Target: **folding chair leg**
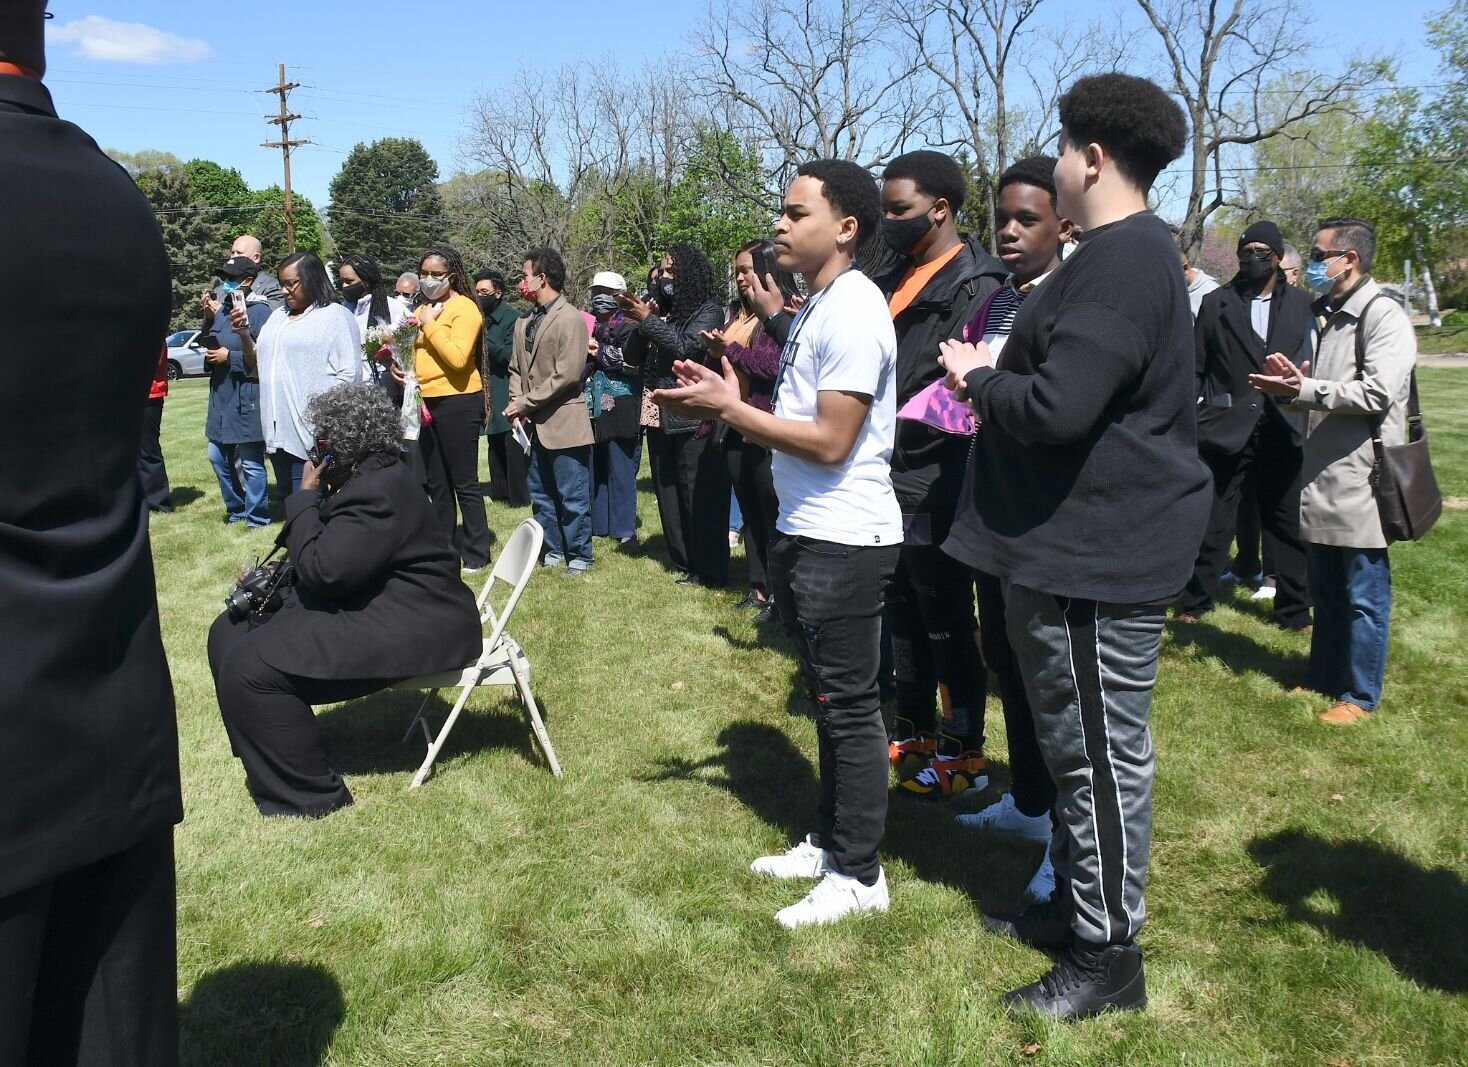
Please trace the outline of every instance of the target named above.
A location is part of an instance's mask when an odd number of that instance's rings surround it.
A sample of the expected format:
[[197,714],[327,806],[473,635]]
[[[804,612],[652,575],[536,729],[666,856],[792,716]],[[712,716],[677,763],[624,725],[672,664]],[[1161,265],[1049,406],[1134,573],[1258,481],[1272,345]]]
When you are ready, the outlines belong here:
[[421,729],[427,743],[431,745],[433,739],[424,715],[429,703],[439,690],[435,689],[428,691],[415,717],[410,723],[400,743],[406,743],[413,734],[416,727]]
[[[460,695],[436,738],[431,743],[425,759],[416,774],[410,785],[410,789],[416,789],[420,787],[430,772],[438,754],[448,737],[475,686],[471,684],[461,687]],[[427,729],[425,724],[425,734]]]
[[558,778],[562,778],[562,772],[552,744],[529,686],[522,661],[517,658],[511,657],[511,668],[522,703],[536,738],[554,776]]

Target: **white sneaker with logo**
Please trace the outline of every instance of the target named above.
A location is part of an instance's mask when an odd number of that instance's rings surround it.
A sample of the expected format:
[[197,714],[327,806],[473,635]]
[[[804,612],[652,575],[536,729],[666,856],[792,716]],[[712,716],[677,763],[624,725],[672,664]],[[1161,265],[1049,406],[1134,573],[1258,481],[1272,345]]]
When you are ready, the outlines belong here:
[[805,878],[818,879],[826,873],[826,852],[811,841],[811,836],[807,835],[802,841],[782,854],[760,857],[751,863],[750,869],[754,874],[785,879]]
[[1050,900],[1056,889],[1056,874],[1047,848],[1039,868],[1028,884],[1023,894],[1026,899],[1039,903]]
[[1052,831],[1049,813],[1033,816],[1028,816],[1019,811],[1015,805],[1011,793],[1005,792],[1000,800],[977,812],[955,816],[955,821],[964,828],[982,830],[1004,836],[1017,837],[1028,840],[1049,842]]
[[884,873],[879,870],[878,881],[872,886],[863,885],[858,879],[829,871],[804,899],[778,912],[775,917],[781,925],[793,929],[803,926],[830,923],[849,915],[863,912],[888,910],[890,900]]

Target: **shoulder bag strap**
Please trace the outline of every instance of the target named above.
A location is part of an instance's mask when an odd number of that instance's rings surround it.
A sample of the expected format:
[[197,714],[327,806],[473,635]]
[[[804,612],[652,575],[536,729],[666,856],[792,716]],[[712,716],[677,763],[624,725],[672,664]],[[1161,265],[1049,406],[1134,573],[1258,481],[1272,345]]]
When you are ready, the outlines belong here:
[[[1364,380],[1366,317],[1371,306],[1378,300],[1383,298],[1386,294],[1379,293],[1367,302],[1357,319],[1354,339],[1356,368],[1356,380]],[[1373,488],[1377,486],[1385,463],[1384,448],[1381,429],[1385,414],[1371,416],[1371,428],[1374,457],[1373,466],[1369,481]],[[1416,407],[1415,368],[1412,373],[1409,406],[1409,419],[1415,413]]]

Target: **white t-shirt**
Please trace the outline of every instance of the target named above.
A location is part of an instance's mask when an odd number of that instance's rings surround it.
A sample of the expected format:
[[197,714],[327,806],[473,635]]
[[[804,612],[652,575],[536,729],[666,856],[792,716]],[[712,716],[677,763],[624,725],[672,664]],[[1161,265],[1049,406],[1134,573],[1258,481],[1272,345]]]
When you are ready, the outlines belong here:
[[778,531],[853,546],[899,545],[903,537],[901,514],[891,485],[890,464],[896,425],[894,374],[896,338],[886,298],[872,281],[855,269],[846,271],[811,299],[796,318],[781,357],[781,367],[775,390],[774,415],[788,420],[814,421],[820,391],[842,391],[868,395],[874,399],[846,461],[836,465],[815,464],[777,451],[772,455],[772,473],[779,504]]

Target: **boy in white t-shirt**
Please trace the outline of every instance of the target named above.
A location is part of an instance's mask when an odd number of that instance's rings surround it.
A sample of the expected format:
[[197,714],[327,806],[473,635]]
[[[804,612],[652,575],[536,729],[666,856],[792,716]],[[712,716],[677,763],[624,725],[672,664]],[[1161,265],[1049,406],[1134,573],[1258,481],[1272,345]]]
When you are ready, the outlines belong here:
[[[888,760],[877,685],[882,602],[903,535],[900,511],[890,483],[890,461],[895,431],[895,335],[886,300],[873,282],[853,268],[858,244],[875,235],[881,212],[877,183],[867,171],[850,161],[816,160],[800,167],[774,231],[777,264],[803,275],[810,295],[788,331],[770,414],[741,402],[737,377],[726,359],[720,372],[692,363],[675,363],[679,388],[656,391],[654,400],[686,414],[718,419],[774,452],[772,470],[780,507],[776,540],[770,547],[771,592],[795,643],[817,722],[821,787],[817,829],[786,853],[756,859],[750,869],[772,877],[821,879],[806,897],[775,916],[786,927],[829,922],[855,912],[887,909],[889,896],[877,854],[886,816]],[[777,311],[780,300],[772,277],[754,296],[766,315]]]

